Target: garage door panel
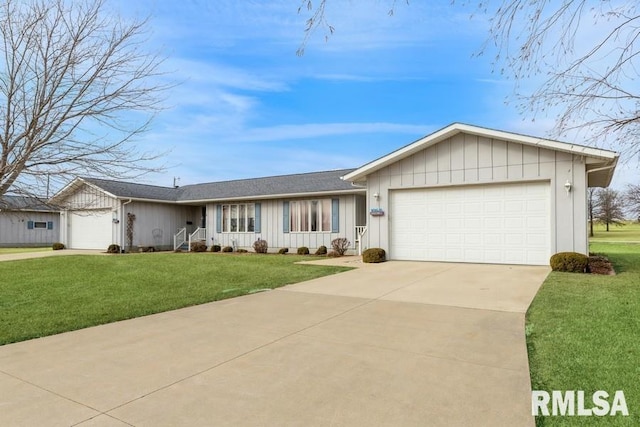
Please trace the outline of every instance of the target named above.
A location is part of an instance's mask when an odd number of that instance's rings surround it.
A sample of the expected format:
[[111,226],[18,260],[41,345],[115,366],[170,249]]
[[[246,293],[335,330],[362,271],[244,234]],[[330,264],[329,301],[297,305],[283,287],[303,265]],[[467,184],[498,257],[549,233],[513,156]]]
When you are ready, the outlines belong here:
[[112,242],[112,214],[110,210],[97,210],[93,211],[69,212],[69,238],[68,247],[75,249],[101,249],[105,250]]
[[[390,256],[394,259],[431,260],[438,261],[528,264],[547,264],[550,250],[550,215],[549,182],[538,182],[447,188],[399,190],[391,191],[390,210],[394,213],[390,220]],[[406,218],[411,218],[410,227],[406,227]]]

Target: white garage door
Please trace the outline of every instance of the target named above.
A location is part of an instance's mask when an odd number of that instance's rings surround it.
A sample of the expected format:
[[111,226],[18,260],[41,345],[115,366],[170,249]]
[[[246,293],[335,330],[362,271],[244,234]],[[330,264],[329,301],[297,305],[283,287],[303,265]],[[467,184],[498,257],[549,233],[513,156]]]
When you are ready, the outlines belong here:
[[526,183],[456,187],[428,189],[395,190],[390,193],[390,258],[400,260],[416,260],[513,264],[547,265],[550,254],[550,207],[548,182]]
[[109,245],[113,243],[112,239],[113,227],[111,210],[98,210],[94,211],[69,212],[69,247],[75,249],[99,249],[106,250]]

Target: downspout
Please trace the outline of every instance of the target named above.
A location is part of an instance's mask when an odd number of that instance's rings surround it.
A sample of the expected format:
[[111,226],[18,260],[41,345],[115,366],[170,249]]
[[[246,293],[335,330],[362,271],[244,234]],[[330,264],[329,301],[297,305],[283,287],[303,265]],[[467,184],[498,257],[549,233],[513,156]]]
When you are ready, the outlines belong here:
[[124,211],[125,209],[125,205],[132,203],[132,199],[130,199],[126,202],[122,203],[121,208],[121,217],[120,221],[121,233],[121,253],[124,253],[125,244],[125,215]]

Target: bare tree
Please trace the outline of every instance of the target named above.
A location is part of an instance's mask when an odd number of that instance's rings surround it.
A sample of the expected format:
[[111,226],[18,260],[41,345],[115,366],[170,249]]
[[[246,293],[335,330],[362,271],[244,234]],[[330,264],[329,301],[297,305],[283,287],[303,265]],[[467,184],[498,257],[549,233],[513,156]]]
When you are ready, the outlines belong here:
[[610,231],[609,224],[622,225],[625,219],[624,212],[624,198],[616,191],[609,188],[601,188],[596,193],[594,216],[596,220],[605,224],[607,232]]
[[132,138],[146,130],[152,117],[160,107],[161,95],[168,87],[160,78],[161,57],[145,49],[146,20],[126,21],[105,10],[104,0],[4,0],[0,6],[0,160],[0,197],[9,191],[20,194],[42,196],[50,180],[61,182],[79,174],[94,176],[132,177],[153,169],[152,162],[158,155],[138,151],[132,144]]
[[522,83],[532,77],[542,77],[543,81],[530,93],[517,84],[516,92],[520,100],[521,112],[532,116],[550,114],[555,117],[555,134],[560,135],[570,131],[575,131],[596,142],[608,141],[630,156],[640,154],[640,142],[637,137],[640,130],[640,112],[637,107],[640,100],[640,88],[637,84],[640,48],[640,7],[637,1],[612,1],[562,0],[558,2],[543,0],[503,0],[495,11],[482,9],[492,17],[490,37],[497,49],[496,64],[504,74]]
[[592,187],[590,187],[587,194],[588,200],[588,204],[589,226],[589,237],[594,237],[594,225],[595,217],[594,219],[595,203],[595,197],[597,189]]
[[625,197],[626,205],[631,214],[640,221],[640,185],[636,184],[629,184],[625,193]]

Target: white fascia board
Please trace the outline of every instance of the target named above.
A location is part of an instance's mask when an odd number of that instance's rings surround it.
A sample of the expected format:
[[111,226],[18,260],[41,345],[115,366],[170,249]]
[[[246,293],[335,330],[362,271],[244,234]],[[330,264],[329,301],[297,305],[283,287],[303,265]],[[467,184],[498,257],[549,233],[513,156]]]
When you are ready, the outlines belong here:
[[329,196],[336,196],[352,194],[362,194],[366,193],[366,189],[362,188],[361,189],[330,191],[319,192],[297,193],[291,193],[266,195],[231,197],[207,199],[189,200],[181,200],[176,203],[180,204],[211,203],[229,201],[245,201],[260,200],[300,198],[308,197]]
[[153,199],[141,198],[131,197],[121,196],[123,197],[118,197],[116,198],[120,201],[126,201],[130,200],[134,202],[146,202],[151,203],[170,204],[175,204],[179,202],[172,200],[167,200]]

